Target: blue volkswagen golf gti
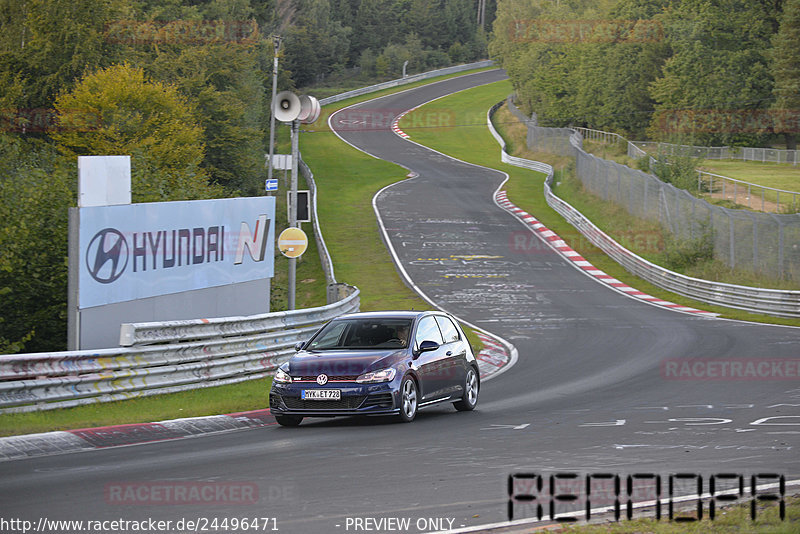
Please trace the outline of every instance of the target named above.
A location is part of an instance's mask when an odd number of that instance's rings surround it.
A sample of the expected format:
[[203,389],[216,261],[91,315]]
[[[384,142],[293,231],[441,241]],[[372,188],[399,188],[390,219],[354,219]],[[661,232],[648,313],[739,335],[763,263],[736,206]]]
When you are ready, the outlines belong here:
[[458,322],[443,312],[358,312],[339,317],[326,324],[307,341],[296,345],[297,353],[276,371],[269,397],[270,408],[278,423],[285,426],[298,426],[305,417],[323,417],[365,415],[397,415],[404,422],[412,421],[421,407],[451,401],[458,411],[471,411],[477,406],[480,382],[477,360]]

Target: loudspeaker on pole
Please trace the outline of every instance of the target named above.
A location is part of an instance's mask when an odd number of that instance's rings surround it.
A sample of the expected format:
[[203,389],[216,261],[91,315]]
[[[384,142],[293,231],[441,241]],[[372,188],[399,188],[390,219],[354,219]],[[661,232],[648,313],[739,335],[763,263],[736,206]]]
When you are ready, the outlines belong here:
[[302,95],[299,97],[301,109],[297,119],[306,124],[310,124],[316,121],[319,117],[321,113],[321,107],[318,100],[312,96]]
[[300,97],[289,91],[284,91],[277,94],[272,106],[272,110],[277,120],[288,123],[296,120],[302,111]]

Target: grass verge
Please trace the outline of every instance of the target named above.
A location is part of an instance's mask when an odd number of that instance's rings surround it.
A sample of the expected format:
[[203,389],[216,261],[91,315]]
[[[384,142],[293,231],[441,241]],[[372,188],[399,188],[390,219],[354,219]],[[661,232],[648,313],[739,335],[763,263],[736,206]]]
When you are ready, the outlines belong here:
[[[746,532],[756,534],[771,534],[800,532],[800,496],[790,496],[785,499],[786,506],[784,520],[780,518],[778,505],[773,502],[758,503],[756,520],[751,519],[749,504],[740,504],[724,508],[717,513],[714,520],[708,519],[707,514],[701,521],[675,521],[648,519],[640,519],[592,525],[564,526],[559,532],[584,534],[603,533],[621,534],[634,533],[669,534],[730,534]],[[687,513],[684,517],[694,517]]]
[[59,430],[65,430],[134,423],[158,421],[181,418],[224,414],[265,408],[267,393],[271,385],[271,377],[234,384],[210,387],[181,392],[144,397],[121,401],[37,412],[0,415],[0,436],[18,435]]
[[[749,313],[743,311],[711,305],[680,296],[657,287],[631,274],[601,251],[587,242],[585,238],[546,203],[543,194],[544,174],[501,163],[499,146],[486,127],[485,120],[481,125],[474,124],[474,117],[484,113],[494,104],[504,99],[512,90],[510,83],[503,81],[472,89],[441,99],[429,105],[453,110],[456,125],[467,125],[458,127],[414,128],[414,113],[424,116],[427,112],[424,106],[404,117],[399,126],[415,141],[462,160],[504,171],[511,177],[505,186],[510,200],[533,215],[562,238],[592,264],[614,277],[650,295],[683,305],[717,313],[726,318],[758,322],[800,326],[800,320],[779,318]],[[510,147],[523,147],[525,127],[501,116],[498,120],[498,128]],[[556,167],[568,165],[570,158],[525,152],[514,155],[547,162]],[[602,228],[604,222],[592,220]]]
[[[337,279],[361,288],[361,310],[398,309],[429,310],[429,306],[402,282],[382,241],[371,205],[372,197],[381,187],[405,178],[405,170],[393,164],[376,160],[340,141],[327,127],[327,117],[338,109],[362,101],[459,76],[490,69],[477,69],[435,78],[346,100],[324,108],[321,118],[314,124],[305,126],[301,138],[302,155],[314,172],[318,182],[320,219],[326,241],[333,258]],[[69,408],[28,413],[0,415],[0,436],[18,435],[51,431],[146,422],[256,410],[267,406],[266,396],[271,384],[270,378],[229,385],[208,387],[189,391]],[[310,226],[306,225],[305,231],[309,236],[309,247],[297,265],[297,308],[325,305],[325,280]],[[286,258],[276,251],[271,308],[276,311],[286,308],[288,271]],[[287,226],[285,184],[282,182],[276,205],[276,236]],[[277,153],[288,151],[288,136],[285,131],[279,133]],[[482,343],[470,329],[465,330],[474,349],[480,350]],[[283,182],[283,171],[276,171],[275,176]],[[301,176],[298,188],[306,187]]]
[[699,169],[744,181],[769,187],[791,191],[800,191],[800,166],[794,166],[790,164],[766,163],[749,161],[731,160],[701,160]]

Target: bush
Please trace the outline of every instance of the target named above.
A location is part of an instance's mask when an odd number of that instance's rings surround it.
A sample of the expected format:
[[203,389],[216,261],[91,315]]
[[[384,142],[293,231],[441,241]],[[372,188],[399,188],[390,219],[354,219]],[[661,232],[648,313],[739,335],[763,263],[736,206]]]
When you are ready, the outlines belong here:
[[691,192],[698,192],[698,183],[697,168],[700,160],[686,155],[667,155],[662,153],[657,156],[656,161],[651,170],[657,176],[664,182],[669,183],[678,188]]
[[713,260],[714,244],[713,237],[713,230],[709,223],[701,225],[701,236],[691,239],[684,239],[677,237],[665,230],[662,234],[666,262],[665,266],[669,269],[682,272],[691,267],[696,266],[708,261]]

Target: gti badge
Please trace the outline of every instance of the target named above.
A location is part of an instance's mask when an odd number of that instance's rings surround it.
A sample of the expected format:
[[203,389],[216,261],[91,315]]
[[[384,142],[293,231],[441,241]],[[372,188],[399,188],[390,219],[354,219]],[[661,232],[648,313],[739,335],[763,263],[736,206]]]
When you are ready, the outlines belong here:
[[98,282],[104,284],[112,283],[122,275],[127,265],[129,252],[126,240],[122,233],[113,228],[105,228],[97,233],[90,242],[86,254],[86,263],[89,274]]

